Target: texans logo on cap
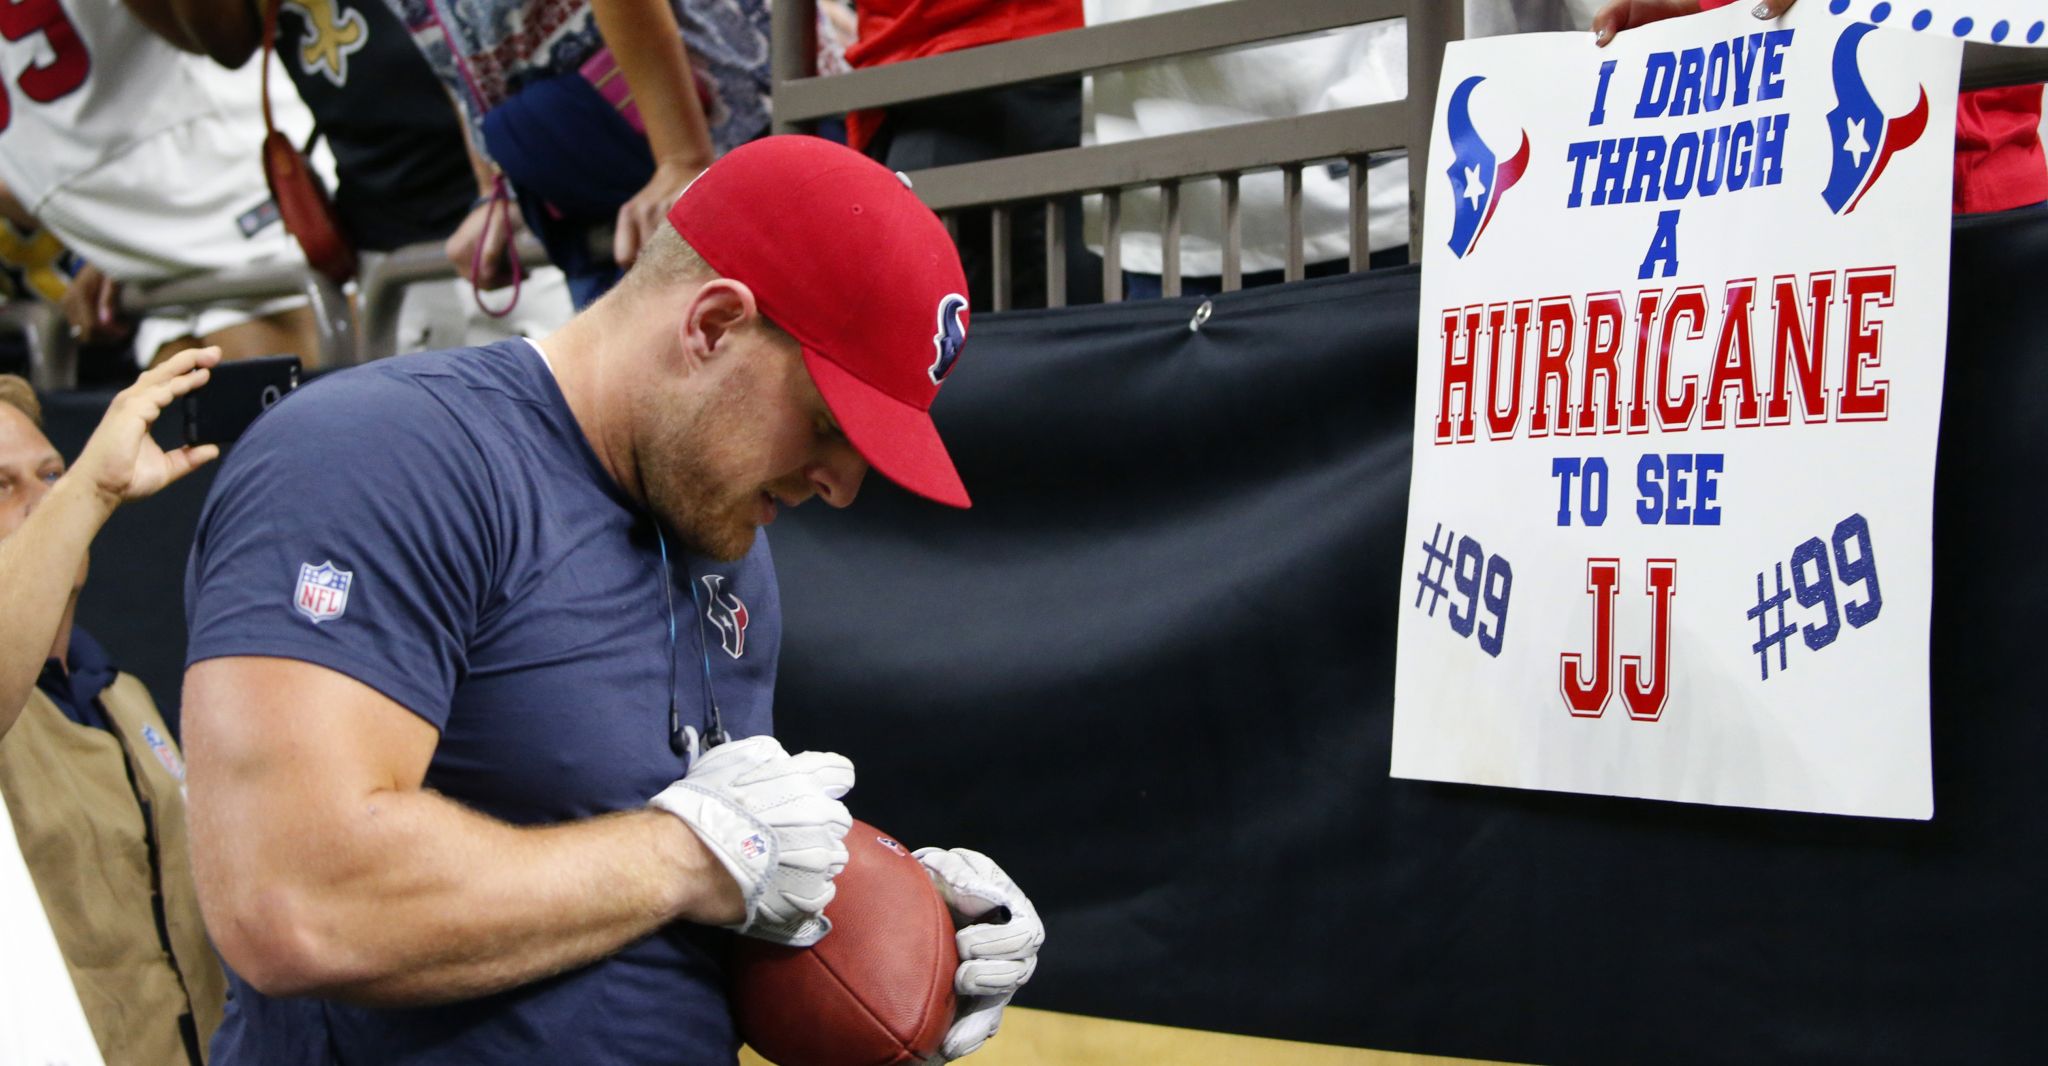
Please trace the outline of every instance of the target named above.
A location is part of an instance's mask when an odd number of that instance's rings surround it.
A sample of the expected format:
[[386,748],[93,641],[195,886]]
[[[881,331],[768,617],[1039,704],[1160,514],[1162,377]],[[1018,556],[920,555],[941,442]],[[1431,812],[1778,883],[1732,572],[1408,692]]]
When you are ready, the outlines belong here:
[[933,338],[936,356],[928,372],[933,385],[941,384],[954,367],[967,334],[962,316],[968,305],[967,299],[957,294],[949,293],[940,299],[937,314],[937,331]]
[[1472,92],[1486,78],[1476,75],[1465,79],[1454,91],[1447,110],[1446,120],[1454,158],[1447,172],[1454,195],[1455,212],[1450,248],[1461,259],[1472,252],[1506,192],[1521,178],[1530,159],[1530,145],[1524,129],[1517,153],[1504,164],[1497,164],[1495,154],[1479,134],[1470,117],[1469,102]]
[[1860,71],[1858,52],[1861,42],[1876,26],[1861,23],[1850,26],[1839,38],[1834,53],[1832,70],[1838,104],[1827,116],[1833,151],[1831,175],[1822,197],[1836,215],[1852,213],[1864,195],[1873,187],[1894,155],[1918,142],[1928,125],[1929,101],[1923,85],[1916,105],[1902,116],[1886,117],[1872,97]]

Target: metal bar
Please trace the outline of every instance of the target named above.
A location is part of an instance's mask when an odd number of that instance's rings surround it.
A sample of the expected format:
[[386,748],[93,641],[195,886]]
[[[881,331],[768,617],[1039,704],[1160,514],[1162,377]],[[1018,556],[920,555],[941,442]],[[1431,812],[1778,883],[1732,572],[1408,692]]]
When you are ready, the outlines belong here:
[[1406,31],[1408,52],[1407,132],[1404,138],[1409,154],[1410,262],[1420,262],[1422,243],[1423,208],[1429,183],[1429,145],[1433,130],[1435,106],[1445,43],[1464,38],[1464,5],[1434,0],[1408,0]]
[[1222,256],[1222,289],[1226,292],[1239,291],[1242,283],[1241,271],[1242,243],[1240,178],[1235,172],[1221,175],[1222,188],[1224,242]]
[[813,124],[804,119],[816,119],[825,115],[792,116],[784,93],[816,79],[816,0],[778,0],[771,7],[771,45],[770,54],[772,75],[771,96],[772,131],[776,133],[808,132]]
[[1164,226],[1162,237],[1162,296],[1171,298],[1181,296],[1181,269],[1180,254],[1181,232],[1180,188],[1178,180],[1169,180],[1161,185]]
[[1045,276],[1046,280],[1046,307],[1064,307],[1066,303],[1066,264],[1065,213],[1062,201],[1058,199],[1048,199],[1045,206],[1046,244]]
[[1287,256],[1283,281],[1297,281],[1304,277],[1304,248],[1305,238],[1302,211],[1302,168],[1299,163],[1283,167],[1283,197],[1288,227]]
[[124,286],[119,303],[123,311],[133,316],[172,307],[201,308],[228,301],[264,300],[297,295],[307,296],[318,330],[319,357],[323,366],[353,364],[356,356],[350,308],[347,299],[335,284],[300,262],[292,264],[272,263],[190,276],[157,283]]
[[1121,191],[1117,189],[1104,190],[1104,209],[1105,231],[1103,258],[1103,302],[1108,303],[1122,302],[1123,296],[1121,257]]
[[1347,158],[1349,199],[1350,252],[1349,266],[1350,272],[1360,272],[1369,269],[1370,253],[1368,166],[1368,157],[1361,155]]
[[[1266,0],[1234,0],[879,66],[827,78],[784,75],[782,64],[796,45],[785,40],[783,0],[777,0],[775,13],[777,73],[773,89],[777,130],[858,109],[882,107],[995,87],[1069,78],[1088,72],[1164,58],[1197,54],[1402,16],[1414,2],[1441,4],[1445,0],[1295,0],[1282,4]],[[803,51],[807,65],[816,48],[814,43]],[[816,18],[805,3],[805,20]]]
[[1970,90],[2048,81],[2048,53],[2040,49],[2003,46],[1966,42],[1961,82],[1962,90]]
[[[440,243],[426,242],[379,254],[365,254],[357,281],[361,326],[356,342],[356,361],[365,362],[397,354],[397,328],[406,288],[416,283],[448,279],[457,276]],[[545,248],[531,234],[522,234],[516,247],[522,262],[529,270],[547,263]]]
[[119,303],[123,312],[135,316],[163,308],[182,307],[201,307],[228,300],[271,299],[303,293],[308,269],[303,262],[290,263],[269,263],[188,276],[160,282],[123,285]]
[[1404,101],[1389,102],[1111,144],[1089,146],[923,170],[910,175],[918,195],[937,212],[997,203],[1042,199],[1084,189],[1102,189],[1152,185],[1168,179],[1183,179],[1281,166],[1302,160],[1398,149],[1405,144],[1411,128]]
[[1013,283],[1011,264],[1012,207],[998,206],[991,210],[991,267],[992,309],[996,311],[1010,310],[1012,304],[1011,288]]
[[314,271],[308,271],[304,278],[303,289],[315,319],[319,348],[319,365],[326,368],[354,365],[359,361],[351,304],[341,288],[325,276]]
[[45,393],[76,388],[78,367],[75,342],[65,317],[57,307],[37,300],[23,299],[0,304],[0,328],[11,328],[22,332],[29,357],[29,379],[34,388]]

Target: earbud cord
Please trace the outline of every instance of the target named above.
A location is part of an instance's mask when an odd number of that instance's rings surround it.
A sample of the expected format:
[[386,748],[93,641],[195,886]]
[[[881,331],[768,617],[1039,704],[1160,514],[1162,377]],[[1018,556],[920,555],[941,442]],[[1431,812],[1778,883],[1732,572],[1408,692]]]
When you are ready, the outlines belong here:
[[[665,537],[657,522],[657,537],[662,565],[664,598],[668,619],[669,656],[669,729],[671,750],[678,755],[689,753],[695,746],[682,724],[676,685],[676,657],[677,625],[673,599],[673,578]],[[703,689],[710,727],[702,739],[706,750],[727,740],[722,725],[722,718],[712,685],[707,638],[703,631],[702,610],[693,579],[691,585],[692,602],[698,616],[699,648],[703,671]]]

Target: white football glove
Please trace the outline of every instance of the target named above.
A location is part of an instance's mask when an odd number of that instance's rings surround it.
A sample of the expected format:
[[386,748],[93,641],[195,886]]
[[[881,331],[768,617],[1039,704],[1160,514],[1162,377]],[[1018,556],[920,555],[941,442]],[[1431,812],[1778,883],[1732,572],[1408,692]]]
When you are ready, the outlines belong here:
[[763,735],[733,741],[711,748],[695,760],[685,775],[649,802],[683,820],[721,862],[740,887],[747,907],[744,918],[733,928],[745,935],[797,947],[813,945],[831,929],[821,912],[835,895],[832,880],[849,861],[843,838],[852,825],[849,811],[839,800],[855,784],[851,761],[835,753],[805,752],[790,756],[773,737]]
[[[974,850],[926,848],[915,852],[961,926],[955,937],[961,961],[954,980],[959,1010],[937,1056],[927,1061],[927,1066],[936,1066],[971,1054],[997,1032],[1004,1007],[1035,970],[1037,954],[1044,940],[1044,927],[1031,903],[1018,886],[988,857]],[[981,922],[993,915],[1001,921]]]

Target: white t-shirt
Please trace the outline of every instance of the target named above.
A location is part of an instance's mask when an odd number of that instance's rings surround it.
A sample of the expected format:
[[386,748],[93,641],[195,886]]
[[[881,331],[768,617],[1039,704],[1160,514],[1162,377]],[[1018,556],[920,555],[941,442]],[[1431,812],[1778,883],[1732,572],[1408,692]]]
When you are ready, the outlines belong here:
[[[1300,40],[1136,66],[1090,77],[1084,126],[1088,143],[1105,144],[1403,99],[1407,92],[1406,20],[1389,20],[1346,28]],[[1263,171],[1240,180],[1241,267],[1247,274],[1285,266],[1287,229],[1280,173]],[[1302,171],[1304,262],[1312,263],[1342,258],[1349,253],[1349,192],[1343,167],[1313,166]],[[1467,37],[1587,27],[1600,0],[1465,0]],[[1220,181],[1183,182],[1181,262],[1185,276],[1221,274],[1222,197]],[[1408,240],[1408,175],[1405,155],[1375,157],[1367,177],[1370,247],[1375,250],[1405,245]],[[1132,190],[1123,195],[1121,257],[1124,268],[1137,273],[1162,274],[1160,195],[1154,190]],[[1190,8],[1217,0],[1083,0],[1090,25]],[[1104,237],[1099,201],[1089,202],[1086,230],[1090,247],[1100,252]]]
[[[182,52],[147,29],[120,0],[63,0],[48,5],[49,23],[14,40],[0,40],[0,90],[5,92],[5,120],[0,122],[0,178],[39,221],[85,258],[119,280],[151,280],[300,254],[280,223],[261,210],[269,199],[258,155],[263,134],[256,63],[228,72],[205,57]],[[288,80],[273,71],[273,103],[281,129],[302,138],[312,122]]]

